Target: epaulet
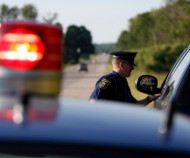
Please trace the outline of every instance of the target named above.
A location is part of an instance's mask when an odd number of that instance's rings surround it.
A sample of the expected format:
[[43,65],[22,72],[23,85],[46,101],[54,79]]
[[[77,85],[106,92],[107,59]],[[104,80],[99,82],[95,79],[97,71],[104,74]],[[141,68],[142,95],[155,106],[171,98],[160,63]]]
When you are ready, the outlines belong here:
[[101,89],[105,89],[109,86],[110,82],[110,81],[106,79],[102,79],[99,84],[99,86]]
[[106,89],[109,85],[111,82],[110,82],[115,76],[113,74],[109,74],[104,76],[100,79],[99,86],[101,89]]

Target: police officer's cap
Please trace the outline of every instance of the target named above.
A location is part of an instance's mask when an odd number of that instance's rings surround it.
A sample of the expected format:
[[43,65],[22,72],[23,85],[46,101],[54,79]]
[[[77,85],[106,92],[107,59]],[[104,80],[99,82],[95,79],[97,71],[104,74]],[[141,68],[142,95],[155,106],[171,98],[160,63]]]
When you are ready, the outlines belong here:
[[134,65],[135,66],[137,65],[134,63],[134,59],[137,53],[138,52],[112,52],[109,54],[113,55],[113,58],[122,59],[128,61]]

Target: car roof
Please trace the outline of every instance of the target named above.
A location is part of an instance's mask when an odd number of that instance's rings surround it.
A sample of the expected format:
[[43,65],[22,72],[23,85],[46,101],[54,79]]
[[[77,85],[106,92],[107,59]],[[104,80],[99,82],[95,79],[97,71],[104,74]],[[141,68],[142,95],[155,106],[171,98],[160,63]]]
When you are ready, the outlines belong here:
[[[55,112],[55,116],[50,119],[44,120],[29,120],[20,125],[16,125],[15,123],[0,119],[0,126],[1,130],[0,135],[0,140],[3,141],[10,140],[32,142],[36,141],[41,142],[45,142],[69,144],[77,144],[102,146],[119,147],[129,147],[148,148],[166,150],[172,150],[189,152],[190,144],[188,131],[190,131],[189,122],[187,119],[181,116],[177,116],[176,126],[174,126],[176,132],[172,134],[172,141],[167,141],[167,143],[162,143],[165,141],[159,132],[159,128],[162,123],[164,116],[164,112],[162,111],[148,109],[136,104],[126,104],[115,102],[102,101],[94,103],[88,103],[87,101],[62,98],[55,100],[51,103],[54,107],[49,106],[45,111],[48,111],[49,108]],[[41,102],[34,100],[31,106],[34,109],[41,111],[41,116],[43,110],[42,105],[47,103],[40,99]],[[35,104],[39,103],[39,105]]]

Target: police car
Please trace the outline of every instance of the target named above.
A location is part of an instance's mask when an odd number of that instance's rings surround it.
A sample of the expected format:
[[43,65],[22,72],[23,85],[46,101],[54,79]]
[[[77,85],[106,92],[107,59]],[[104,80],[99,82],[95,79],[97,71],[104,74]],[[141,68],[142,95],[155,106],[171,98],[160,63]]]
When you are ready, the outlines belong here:
[[[60,29],[53,26],[35,23],[19,22],[1,24],[0,55],[0,62],[1,66],[0,77],[1,88],[0,103],[0,157],[86,157],[170,157],[190,157],[190,126],[187,97],[190,93],[189,89],[190,67],[190,48],[188,47],[182,54],[171,70],[160,88],[157,87],[156,78],[148,75],[139,77],[136,82],[137,88],[144,93],[153,94],[161,91],[161,96],[159,100],[155,102],[155,109],[149,109],[133,104],[127,104],[115,102],[101,101],[91,104],[86,101],[68,99],[59,97],[59,83],[61,76],[61,67],[53,65],[56,67],[47,66],[45,60],[53,60],[60,64],[61,46],[62,35]],[[51,29],[45,32],[52,33],[53,40],[47,39],[44,30]],[[30,53],[34,53],[33,60],[29,60]],[[55,44],[58,49],[55,53],[53,49]],[[31,66],[27,68],[28,62]],[[16,64],[20,65],[15,68]],[[49,86],[56,88],[48,88]]]

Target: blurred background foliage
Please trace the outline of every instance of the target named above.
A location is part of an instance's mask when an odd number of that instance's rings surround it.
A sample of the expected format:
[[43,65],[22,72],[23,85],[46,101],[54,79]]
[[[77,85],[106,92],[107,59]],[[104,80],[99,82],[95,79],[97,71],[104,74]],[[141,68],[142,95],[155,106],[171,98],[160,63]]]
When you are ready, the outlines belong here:
[[83,26],[77,27],[79,26],[72,25],[70,26],[69,26],[65,35],[65,62],[68,63],[78,63],[80,58],[82,58],[89,59],[89,58],[91,54],[94,54],[94,46],[92,43],[92,37],[90,31],[88,30]]
[[138,66],[143,69],[158,71],[156,72],[168,71],[173,63],[185,48],[189,45],[190,41],[190,30],[188,26],[190,26],[190,2],[187,0],[167,0],[165,7],[153,11],[140,14],[133,18],[129,20],[129,30],[122,31],[114,48],[114,51],[128,51],[130,50],[139,52],[136,58],[136,62]]
[[[94,53],[94,46],[92,42],[92,38],[91,33],[85,26],[80,26],[72,25],[68,27],[66,31],[64,31],[63,27],[60,22],[56,21],[58,14],[56,13],[49,13],[43,17],[43,21],[42,22],[45,23],[52,24],[57,26],[60,27],[64,35],[64,43],[63,41],[64,48],[64,60],[63,58],[64,63],[69,64],[75,64],[79,62],[81,58],[85,59],[89,59],[92,53],[93,55]],[[5,4],[1,4],[3,5],[0,5],[0,22],[17,21],[21,20],[26,21],[37,21],[37,20],[38,16],[38,11],[35,6],[31,4],[27,4],[20,8],[16,6],[11,7]],[[41,22],[41,21],[39,21],[37,22]]]
[[[49,13],[43,17],[43,22],[53,24],[59,26],[62,30],[65,37],[64,46],[64,62],[68,64],[74,64],[80,62],[82,58],[86,60],[90,59],[91,55],[95,55],[102,52],[109,53],[112,51],[136,51],[139,53],[135,59],[139,69],[160,72],[167,72],[170,68],[173,63],[180,54],[184,48],[188,46],[190,42],[190,28],[189,30],[190,22],[190,4],[189,0],[165,0],[165,4],[162,8],[148,12],[145,12],[134,17],[129,20],[129,26],[124,30],[117,30],[121,32],[120,35],[115,43],[108,43],[96,44],[91,42],[93,38],[90,31],[85,26],[81,26],[71,25],[65,31],[63,27],[57,20],[56,22],[58,16],[57,13]],[[37,21],[38,16],[38,12],[35,6],[31,4],[24,5],[21,9],[16,6],[10,7],[3,3],[0,7],[0,21],[25,20],[33,20]]]
[[178,43],[171,44],[163,44],[156,47],[154,46],[147,47],[138,49],[138,54],[135,59],[136,62],[138,66],[138,68],[146,70],[150,70],[158,72],[167,72],[171,69],[170,68],[174,63],[177,58],[187,46],[189,44],[179,43]]

